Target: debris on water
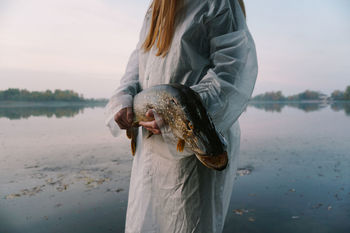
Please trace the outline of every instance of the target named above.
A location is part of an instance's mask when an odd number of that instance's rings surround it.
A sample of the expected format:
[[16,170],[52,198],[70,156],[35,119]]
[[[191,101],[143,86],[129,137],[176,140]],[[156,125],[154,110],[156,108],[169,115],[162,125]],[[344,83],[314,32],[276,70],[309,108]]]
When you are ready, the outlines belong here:
[[57,175],[57,178],[61,178],[66,177],[64,176],[66,175],[61,173]]
[[32,196],[39,192],[43,191],[42,188],[46,185],[38,185],[40,186],[36,186],[30,189],[24,189],[20,190],[20,193],[16,193],[10,194],[5,197],[5,199],[12,199],[14,198],[29,195],[27,196]]
[[111,180],[108,178],[104,178],[96,179],[89,177],[85,176],[87,177],[82,178],[86,181],[85,182],[86,187],[90,188],[94,188],[98,186],[99,185],[103,184],[105,182]]
[[288,190],[291,192],[295,192],[297,191],[293,188]]
[[253,222],[255,222],[255,218],[254,217],[250,217],[249,216],[248,221]]
[[301,217],[297,216],[293,216],[290,218],[295,219],[299,219]]
[[338,201],[341,200],[343,199],[339,197],[338,193],[337,192],[334,196]]
[[321,207],[322,206],[324,205],[322,203],[318,203],[318,204],[311,206],[311,209],[317,209]]
[[120,192],[124,190],[125,189],[119,188],[114,191],[116,192]]
[[252,171],[253,169],[250,167],[246,167],[248,168],[238,168],[236,174],[240,176],[242,176],[249,175]]
[[88,188],[95,188],[99,185],[104,184],[102,183],[107,182],[111,180],[109,177],[97,178],[98,179],[88,176],[87,173],[89,173],[85,170],[81,170],[79,173],[80,175],[75,178],[78,180],[83,180],[85,182],[85,186]]
[[328,211],[332,209],[332,206],[330,205],[328,205],[327,209]]
[[232,210],[236,213],[234,214],[240,215],[244,215],[242,214],[247,213],[250,211],[246,209],[241,208],[243,209],[236,209]]
[[61,184],[60,186],[56,187],[56,190],[60,192],[67,190],[69,185],[67,184]]
[[236,209],[234,210],[235,214],[239,215],[243,215],[243,211],[239,209]]
[[61,207],[63,204],[59,203],[58,203],[54,206],[57,208]]
[[[13,199],[18,197],[27,196],[32,196],[39,192],[43,191],[42,187],[48,186],[52,186],[59,192],[67,191],[69,187],[75,183],[75,181],[82,181],[86,188],[90,189],[95,188],[102,184],[106,182],[111,181],[111,178],[107,175],[105,170],[103,176],[104,177],[94,177],[90,176],[88,170],[80,170],[78,174],[74,178],[70,176],[68,178],[68,174],[60,173],[55,176],[57,177],[47,177],[47,174],[43,173],[36,173],[32,175],[33,178],[37,178],[41,179],[46,177],[43,184],[30,188],[26,188],[16,192],[17,193],[12,193],[4,196],[3,199]],[[42,170],[59,170],[58,167],[50,168],[47,167]],[[122,189],[117,189],[116,192],[124,191]],[[54,197],[54,195],[51,195],[50,198]]]
[[41,179],[47,177],[47,175],[43,173],[36,173],[30,176],[33,178],[36,178]]
[[57,167],[45,167],[41,169],[41,171],[50,172],[54,172],[64,169],[61,167],[55,166]]
[[20,190],[21,194],[23,195],[27,195],[32,196],[39,192],[43,191],[42,188],[43,187],[46,185],[42,185],[40,186],[36,186],[30,189],[24,189]]
[[14,194],[10,194],[5,197],[5,199],[12,199],[16,197],[20,197],[21,195],[22,194],[15,193]]
[[54,180],[52,179],[54,178],[48,178],[50,179],[46,179],[45,181],[47,184],[54,185],[58,183],[61,183],[62,181],[62,179]]
[[32,166],[27,166],[23,167],[26,169],[37,168],[40,166],[38,165],[34,165]]
[[249,196],[256,196],[256,193],[250,193]]

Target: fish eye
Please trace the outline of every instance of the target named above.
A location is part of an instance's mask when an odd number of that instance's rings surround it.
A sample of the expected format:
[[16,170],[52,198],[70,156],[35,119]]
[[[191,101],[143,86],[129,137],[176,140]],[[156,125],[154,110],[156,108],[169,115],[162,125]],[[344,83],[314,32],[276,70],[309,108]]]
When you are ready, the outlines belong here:
[[193,126],[191,122],[190,121],[186,123],[188,124],[186,125],[188,130],[193,130]]
[[177,105],[177,104],[176,100],[172,98],[170,101],[174,104]]

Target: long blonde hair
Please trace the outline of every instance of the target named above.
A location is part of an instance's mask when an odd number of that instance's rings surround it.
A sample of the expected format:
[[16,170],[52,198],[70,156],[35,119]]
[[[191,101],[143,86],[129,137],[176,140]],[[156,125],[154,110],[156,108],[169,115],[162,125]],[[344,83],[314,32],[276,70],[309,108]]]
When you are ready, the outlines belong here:
[[[150,7],[152,10],[152,16],[150,28],[147,36],[142,46],[144,51],[148,51],[154,46],[157,39],[158,39],[156,46],[158,50],[156,56],[160,56],[164,57],[169,50],[172,40],[175,29],[175,20],[180,10],[183,5],[183,0],[153,0],[153,1]],[[246,16],[245,9],[243,0],[238,0],[244,14]]]

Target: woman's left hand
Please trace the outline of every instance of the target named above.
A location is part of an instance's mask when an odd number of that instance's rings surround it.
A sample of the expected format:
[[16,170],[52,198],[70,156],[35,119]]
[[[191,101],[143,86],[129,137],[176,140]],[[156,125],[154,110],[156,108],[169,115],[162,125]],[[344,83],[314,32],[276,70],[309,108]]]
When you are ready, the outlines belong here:
[[161,132],[157,124],[155,119],[154,118],[154,114],[152,110],[151,109],[146,112],[146,117],[153,119],[152,121],[140,121],[139,124],[140,125],[146,128],[146,129],[154,134],[161,134]]

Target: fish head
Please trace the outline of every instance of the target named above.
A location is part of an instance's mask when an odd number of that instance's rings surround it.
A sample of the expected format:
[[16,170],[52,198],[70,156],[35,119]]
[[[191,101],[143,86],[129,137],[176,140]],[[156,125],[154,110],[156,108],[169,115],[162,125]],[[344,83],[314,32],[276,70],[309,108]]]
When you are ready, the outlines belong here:
[[204,156],[214,156],[222,154],[226,151],[227,144],[222,134],[217,131],[212,120],[204,106],[202,102],[201,98],[198,93],[197,93],[190,88],[185,86],[180,86],[178,92],[179,90],[179,95],[172,100],[177,106],[177,108],[180,108],[178,115],[182,116],[177,118],[182,120],[177,121],[177,127],[180,131],[182,135],[181,136],[185,141],[197,155]]
[[205,120],[196,121],[201,118],[201,115],[198,115],[196,120],[188,119],[184,120],[184,124],[186,125],[186,133],[184,136],[185,140],[191,147],[194,152],[199,155],[214,156],[222,153],[226,150],[227,146],[227,142],[221,133],[217,132],[211,121],[210,117],[207,115]]
[[[221,171],[221,170],[225,169],[228,163],[227,147],[227,143],[222,134],[217,132],[212,124],[209,115],[208,118],[203,122],[197,122],[190,119],[187,119],[183,121],[186,126],[186,133],[183,137],[185,138],[185,142],[189,145],[194,152],[199,161],[204,165],[209,168]],[[203,127],[203,123],[205,123],[207,127]]]

